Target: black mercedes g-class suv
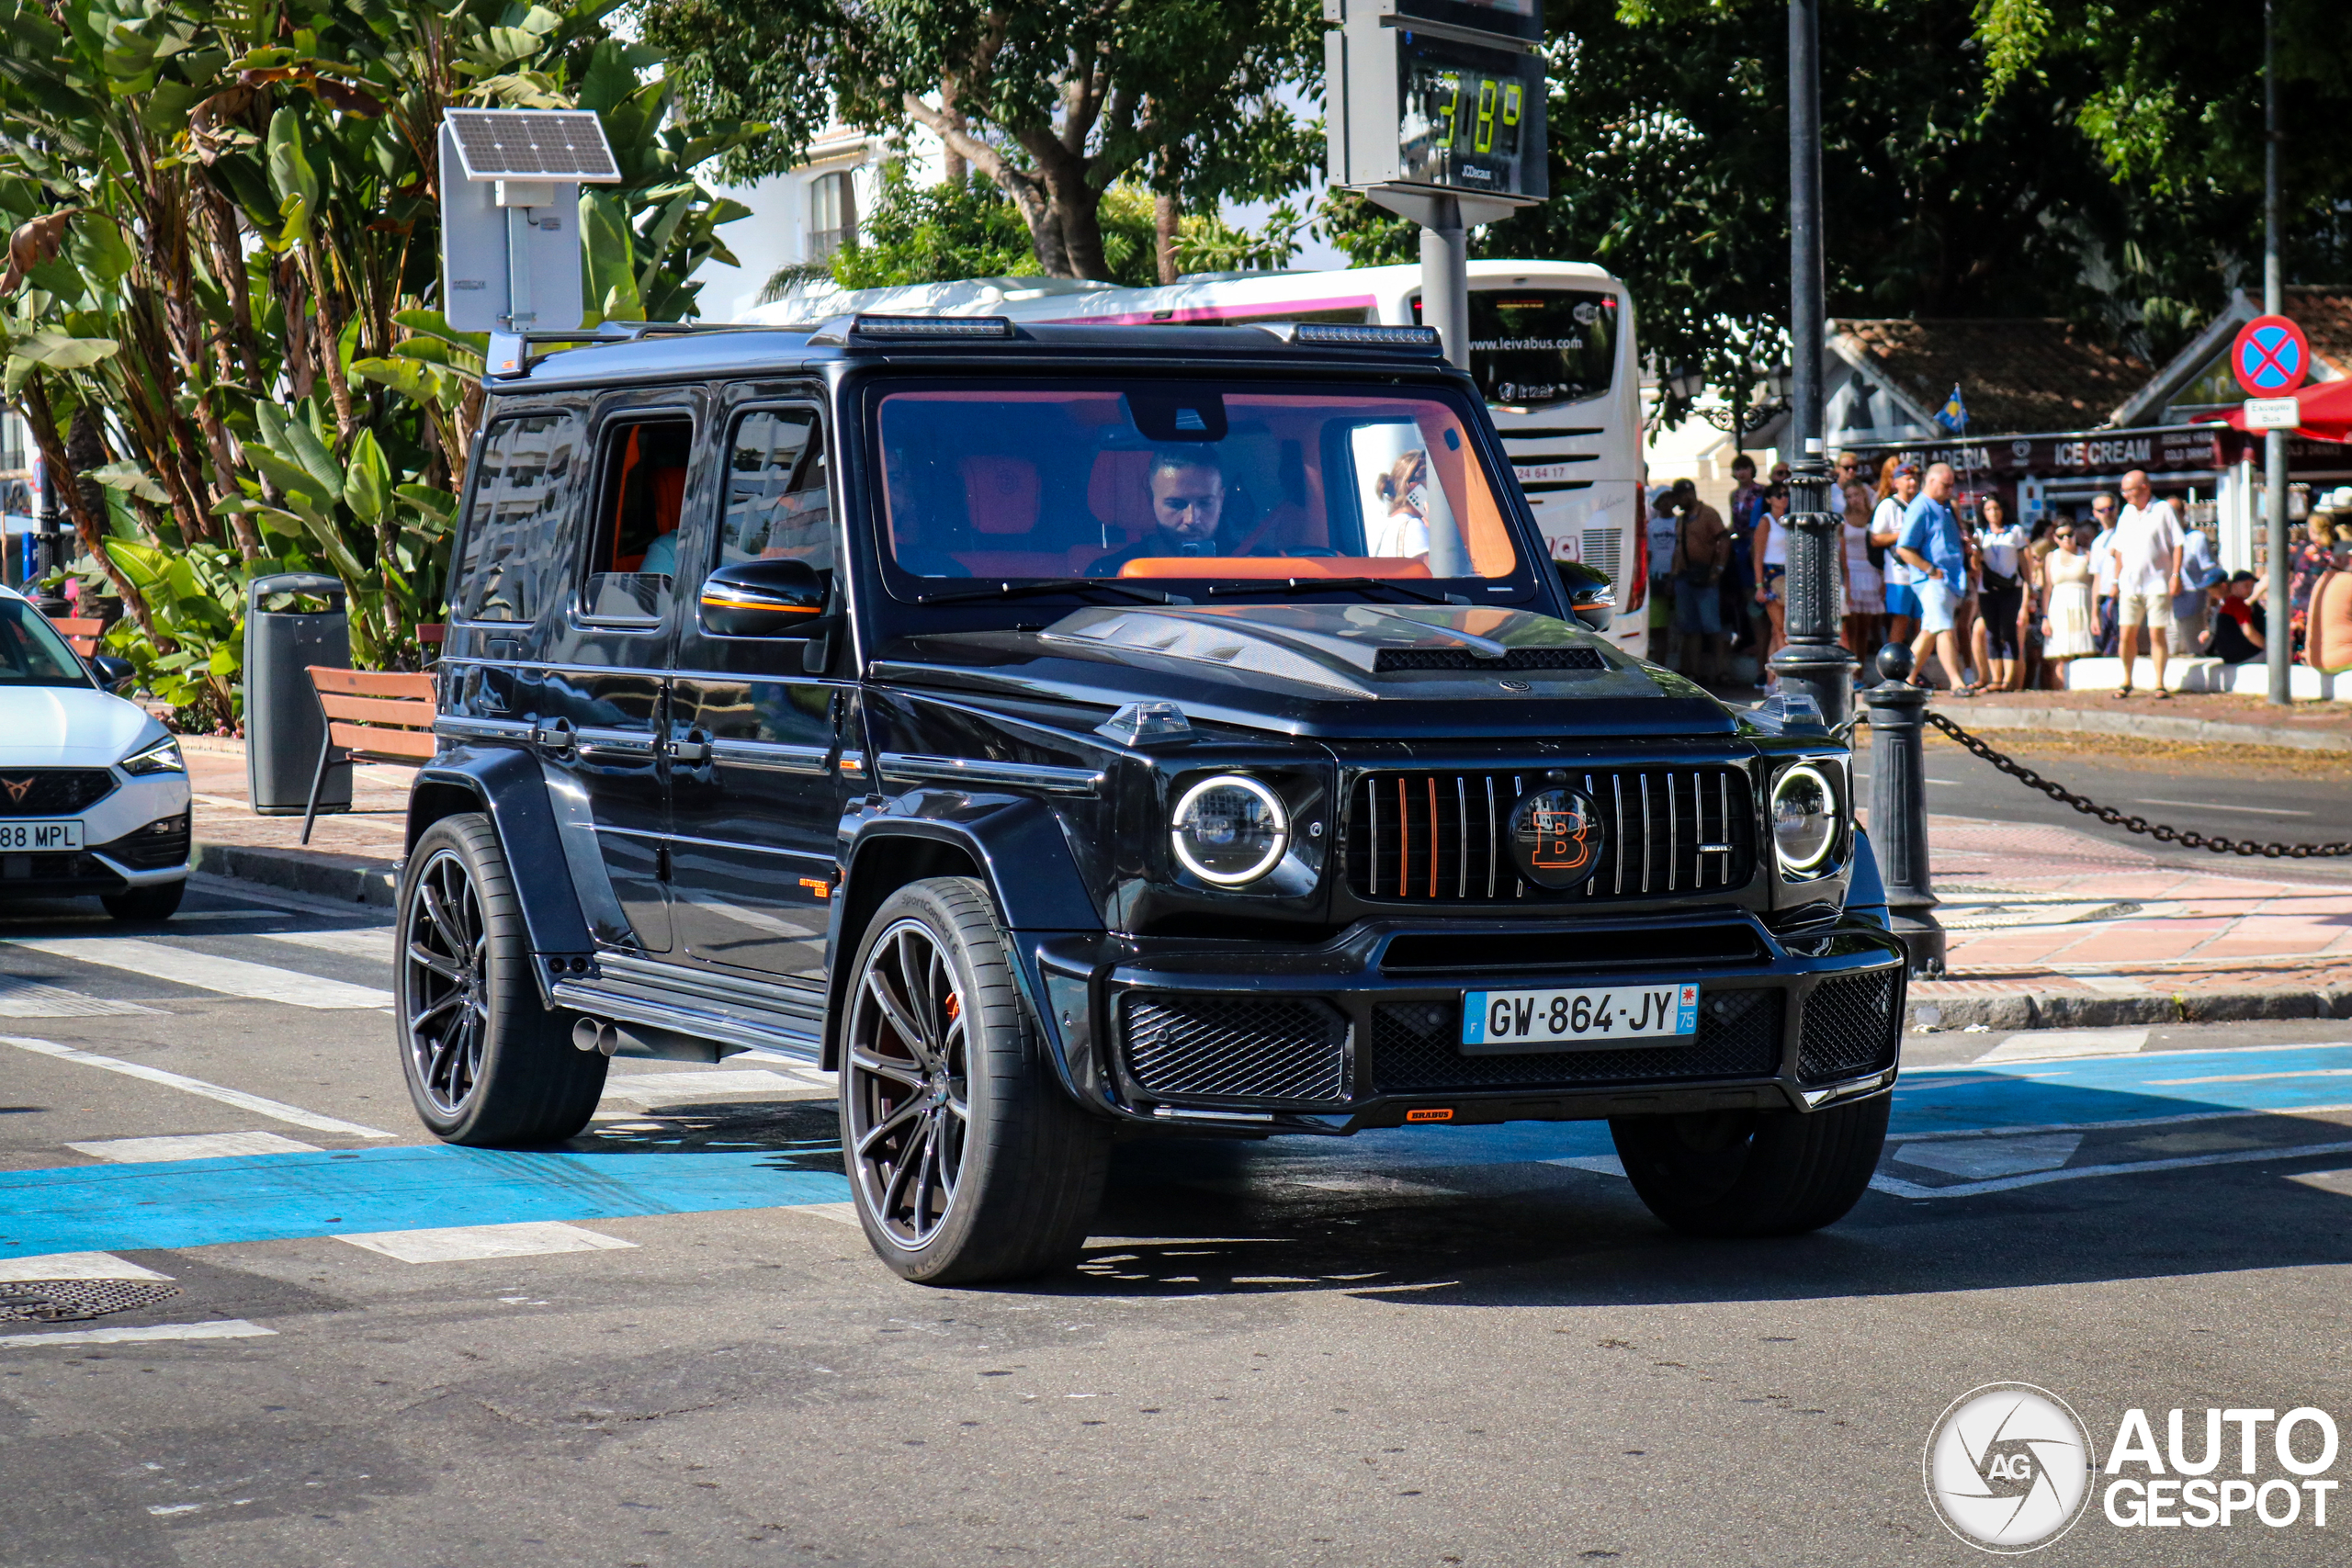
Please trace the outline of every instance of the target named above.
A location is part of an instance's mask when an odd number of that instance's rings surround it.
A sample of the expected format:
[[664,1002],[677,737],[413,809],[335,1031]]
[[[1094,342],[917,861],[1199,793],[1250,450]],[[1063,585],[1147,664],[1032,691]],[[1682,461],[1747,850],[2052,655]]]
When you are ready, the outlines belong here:
[[876,1253],[907,1279],[948,1283],[1035,1274],[1076,1254],[1120,1131],[1251,1136],[1524,1119],[1608,1119],[1635,1191],[1668,1224],[1703,1235],[1787,1234],[1831,1223],[1857,1201],[1882,1151],[1905,975],[1866,840],[1853,827],[1849,753],[1803,702],[1740,713],[1591,634],[1610,615],[1607,581],[1551,560],[1475,389],[1421,329],[1309,324],[1206,329],[1018,326],[1005,320],[856,317],[812,330],[646,330],[523,360],[490,379],[456,547],[435,757],[414,784],[402,891],[397,1026],[408,1086],[431,1131],[463,1145],[561,1141],[584,1126],[615,1053],[710,1061],[752,1048],[837,1069],[842,1138],[857,1210]]

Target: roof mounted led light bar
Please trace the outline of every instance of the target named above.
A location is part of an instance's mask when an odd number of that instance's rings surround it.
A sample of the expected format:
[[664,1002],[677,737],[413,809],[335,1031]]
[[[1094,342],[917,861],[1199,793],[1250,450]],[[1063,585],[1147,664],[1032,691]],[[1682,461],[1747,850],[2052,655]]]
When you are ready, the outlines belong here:
[[1391,326],[1320,322],[1261,322],[1253,324],[1285,343],[1312,345],[1340,345],[1408,349],[1432,355],[1442,352],[1438,333],[1428,326]]
[[896,339],[1012,339],[1017,335],[1012,320],[1000,316],[955,318],[858,314],[851,321],[850,335]]

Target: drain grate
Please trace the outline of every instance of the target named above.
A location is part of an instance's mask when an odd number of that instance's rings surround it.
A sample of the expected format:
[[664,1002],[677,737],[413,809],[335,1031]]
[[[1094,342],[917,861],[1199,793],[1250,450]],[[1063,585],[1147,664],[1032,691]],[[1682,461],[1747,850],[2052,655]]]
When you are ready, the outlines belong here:
[[80,1321],[153,1304],[181,1294],[177,1286],[132,1280],[83,1280],[0,1283],[0,1323]]

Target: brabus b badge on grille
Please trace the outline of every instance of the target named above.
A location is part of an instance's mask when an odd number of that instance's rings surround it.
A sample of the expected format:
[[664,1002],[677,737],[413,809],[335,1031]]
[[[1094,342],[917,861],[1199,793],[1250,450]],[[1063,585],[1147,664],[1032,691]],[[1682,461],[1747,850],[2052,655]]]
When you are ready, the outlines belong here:
[[1548,787],[1522,796],[1511,815],[1510,838],[1517,864],[1530,882],[1553,891],[1575,887],[1589,880],[1599,865],[1605,843],[1605,829],[1597,804],[1580,790]]

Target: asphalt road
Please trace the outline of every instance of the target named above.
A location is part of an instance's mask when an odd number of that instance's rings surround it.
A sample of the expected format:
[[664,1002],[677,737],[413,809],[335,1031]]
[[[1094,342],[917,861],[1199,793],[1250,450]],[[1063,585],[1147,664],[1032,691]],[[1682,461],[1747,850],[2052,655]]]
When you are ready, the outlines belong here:
[[[733,1058],[715,1069],[623,1062],[592,1133],[564,1152],[447,1151],[419,1136],[390,1053],[388,931],[361,920],[207,892],[168,928],[128,932],[94,918],[0,919],[0,1274],[128,1275],[134,1305],[85,1322],[0,1322],[0,1563],[269,1568],[695,1564],[1507,1564],[1980,1562],[1935,1517],[1921,1487],[1921,1446],[1946,1404],[1981,1383],[2022,1379],[2064,1396],[2105,1459],[2127,1409],[2188,1408],[2193,1451],[2208,1408],[2352,1411],[2345,1306],[2352,1265],[2352,1046],[2333,1024],[1912,1038],[1879,1184],[1846,1223],[1797,1241],[1726,1245],[1675,1239],[1645,1215],[1591,1125],[1411,1129],[1346,1141],[1129,1145],[1082,1268],[1029,1288],[933,1292],[898,1282],[845,1220],[830,1091],[786,1063]],[[2335,1537],[2311,1524],[2154,1530],[2109,1524],[2098,1500],[2044,1562],[2338,1562]],[[2264,1436],[2253,1481],[2281,1479]]]

